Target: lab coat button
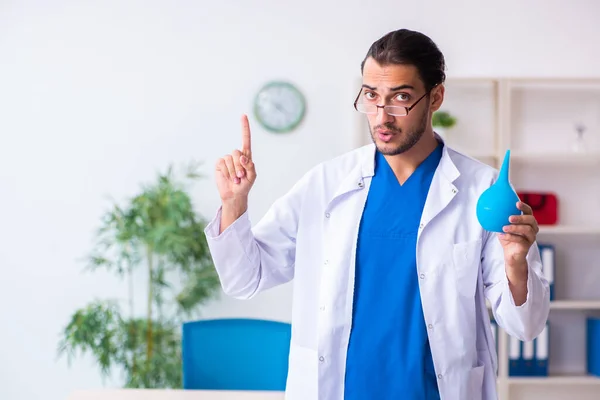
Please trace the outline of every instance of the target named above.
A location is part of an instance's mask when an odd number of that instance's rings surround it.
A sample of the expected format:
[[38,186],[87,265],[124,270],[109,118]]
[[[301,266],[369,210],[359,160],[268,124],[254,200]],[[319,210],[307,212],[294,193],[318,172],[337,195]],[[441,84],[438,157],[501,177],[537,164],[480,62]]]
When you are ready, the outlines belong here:
[[329,262],[329,260],[325,260],[324,263],[326,266]]
[[324,362],[324,357],[322,356],[320,356],[319,359],[320,362]]
[[320,310],[323,311],[325,310],[325,306],[321,305],[323,306],[320,306]]
[[358,182],[358,187],[361,188],[365,185],[364,184],[361,180],[361,182]]
[[442,375],[440,374],[437,375],[438,379],[442,379]]
[[325,217],[328,218],[330,218],[330,213],[325,213]]
[[421,273],[420,276],[421,279],[424,279],[425,278],[425,274]]
[[419,229],[423,229],[424,224],[422,222],[419,226]]
[[428,326],[429,329],[432,329],[433,327],[432,323],[431,325],[430,323]]

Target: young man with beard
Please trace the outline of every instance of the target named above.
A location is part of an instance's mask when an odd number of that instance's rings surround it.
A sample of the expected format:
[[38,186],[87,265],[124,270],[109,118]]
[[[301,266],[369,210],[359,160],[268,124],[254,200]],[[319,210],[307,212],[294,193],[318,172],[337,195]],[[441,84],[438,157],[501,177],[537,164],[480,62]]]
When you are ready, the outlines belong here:
[[388,34],[372,44],[362,64],[363,85],[355,103],[356,110],[367,115],[373,143],[312,168],[288,193],[276,201],[265,216],[253,227],[247,216],[248,194],[256,178],[247,117],[242,117],[242,148],[216,162],[216,181],[223,204],[205,232],[224,291],[232,297],[247,299],[269,288],[294,279],[292,330],[286,398],[290,400],[419,399],[469,400],[496,399],[497,358],[485,301],[489,299],[496,322],[511,335],[523,340],[533,340],[544,328],[549,310],[549,287],[541,272],[541,263],[536,241],[538,227],[529,205],[517,203],[522,215],[512,216],[501,235],[482,230],[475,213],[478,196],[496,180],[497,171],[446,146],[431,126],[432,113],[439,109],[444,99],[445,62],[442,53],[428,37],[416,31],[400,30]]

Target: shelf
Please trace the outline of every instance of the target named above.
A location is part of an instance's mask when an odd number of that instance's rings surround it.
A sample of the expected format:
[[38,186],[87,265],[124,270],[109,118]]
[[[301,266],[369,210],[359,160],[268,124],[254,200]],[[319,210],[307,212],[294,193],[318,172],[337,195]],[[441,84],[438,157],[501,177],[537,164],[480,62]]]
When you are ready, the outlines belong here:
[[600,385],[600,377],[585,375],[567,375],[563,376],[533,377],[509,377],[507,380],[510,385]]
[[600,226],[580,226],[558,225],[555,226],[541,226],[538,234],[547,235],[600,235]]
[[580,153],[576,152],[552,153],[543,153],[527,152],[511,151],[511,162],[513,161],[523,163],[548,164],[573,165],[582,165],[586,166],[600,164],[600,152],[584,152]]
[[[600,310],[600,300],[555,300],[550,302],[550,309],[553,310]],[[486,307],[491,310],[491,305],[486,300]]]
[[[551,357],[548,361],[550,376],[507,376],[510,370],[511,336],[497,324],[493,327],[498,361],[498,400],[563,399],[600,399],[600,377],[588,374],[586,366],[586,318],[600,314],[600,295],[594,292],[600,281],[600,229],[598,203],[600,192],[596,171],[600,171],[600,141],[594,134],[600,132],[600,77],[589,78],[571,77],[506,77],[454,78],[448,86],[445,108],[459,117],[457,126],[448,134],[448,145],[467,156],[500,169],[506,150],[510,150],[510,169],[515,190],[538,192],[551,191],[557,195],[562,208],[557,225],[540,225],[537,242],[555,246],[554,263],[555,289],[563,295],[550,302],[550,329],[540,344],[545,344]],[[575,151],[576,123],[585,124],[582,151]],[[494,318],[490,303],[486,301],[490,319]]]
[[556,300],[550,302],[550,309],[559,310],[600,310],[600,300]]

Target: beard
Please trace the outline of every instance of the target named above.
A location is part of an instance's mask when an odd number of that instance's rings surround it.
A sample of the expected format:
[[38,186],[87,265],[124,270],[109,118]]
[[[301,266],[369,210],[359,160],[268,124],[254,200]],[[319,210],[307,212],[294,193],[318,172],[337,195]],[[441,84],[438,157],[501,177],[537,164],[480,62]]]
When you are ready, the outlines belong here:
[[[387,123],[382,125],[378,125],[374,127],[370,127],[371,138],[380,153],[391,156],[401,154],[411,149],[422,137],[427,127],[427,119],[429,108],[427,108],[422,114],[418,122],[417,126],[412,128],[405,134],[402,130],[391,123]],[[379,129],[384,129],[393,133],[395,138],[396,137],[400,138],[401,142],[397,144],[391,143],[385,143],[381,145],[378,145],[375,137],[375,131]]]

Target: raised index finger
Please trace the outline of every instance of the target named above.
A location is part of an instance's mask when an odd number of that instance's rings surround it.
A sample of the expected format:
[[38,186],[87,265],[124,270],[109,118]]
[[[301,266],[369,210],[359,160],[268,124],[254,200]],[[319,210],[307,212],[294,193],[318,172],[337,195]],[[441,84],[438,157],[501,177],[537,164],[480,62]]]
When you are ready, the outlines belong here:
[[251,157],[251,136],[248,118],[247,115],[243,115],[241,120],[242,128],[242,151],[247,157]]

